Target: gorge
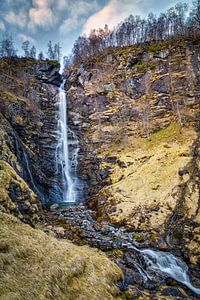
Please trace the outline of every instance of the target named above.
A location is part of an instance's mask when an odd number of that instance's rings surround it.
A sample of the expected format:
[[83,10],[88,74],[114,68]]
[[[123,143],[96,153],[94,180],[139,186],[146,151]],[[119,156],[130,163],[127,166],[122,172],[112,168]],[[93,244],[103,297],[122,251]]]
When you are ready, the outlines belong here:
[[[63,82],[59,73],[60,65],[54,61],[36,61],[29,59],[1,59],[1,79],[0,88],[1,110],[0,178],[1,184],[0,216],[3,227],[0,244],[1,262],[4,268],[0,285],[0,294],[6,299],[24,299],[28,288],[33,288],[33,296],[29,295],[27,299],[89,299],[199,299],[200,288],[199,273],[199,165],[199,82],[200,78],[199,59],[200,47],[198,42],[190,43],[184,42],[179,45],[175,44],[169,49],[165,43],[127,47],[105,51],[99,58],[87,63],[83,63],[63,72]],[[21,260],[27,262],[20,278],[16,277]],[[27,283],[26,274],[30,258],[32,274]],[[49,260],[43,253],[43,249],[49,250]],[[32,250],[26,241],[30,235]],[[50,209],[51,204],[59,204]],[[13,245],[14,237],[18,242]]]

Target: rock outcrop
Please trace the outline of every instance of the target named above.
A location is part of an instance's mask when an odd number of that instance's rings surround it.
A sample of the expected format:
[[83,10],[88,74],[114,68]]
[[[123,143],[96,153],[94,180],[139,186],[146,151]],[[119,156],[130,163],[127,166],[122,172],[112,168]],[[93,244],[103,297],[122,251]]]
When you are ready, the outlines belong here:
[[176,247],[180,248],[185,258],[196,264],[200,260],[199,242],[199,125],[200,92],[199,87],[199,58],[200,48],[199,44],[188,44],[183,42],[178,45],[169,46],[164,42],[158,45],[145,45],[141,47],[127,47],[105,53],[98,59],[90,63],[75,67],[67,74],[68,80],[66,87],[68,97],[69,117],[70,125],[79,137],[81,145],[79,175],[88,182],[88,205],[98,210],[99,220],[108,220],[118,225],[122,224],[139,231],[148,231],[154,234],[155,239],[160,235],[164,236],[168,243],[168,247]]
[[0,299],[64,299],[122,299],[116,283],[123,278],[122,271],[102,253],[88,247],[79,247],[66,240],[59,241],[51,235],[45,226],[38,230],[42,213],[42,202],[59,201],[59,176],[56,176],[55,155],[57,143],[57,90],[56,85],[60,84],[59,64],[51,61],[43,61],[39,62],[29,59],[9,58],[11,59],[1,59],[0,64],[0,279]]
[[1,145],[0,160],[9,164],[13,169],[27,184],[40,199],[45,202],[59,198],[59,183],[55,178],[56,167],[55,166],[55,151],[57,143],[56,128],[57,130],[57,94],[56,85],[60,84],[59,63],[52,61],[45,61],[39,62],[29,59],[19,59],[2,59],[1,64],[0,81],[0,98],[1,116],[0,114]]

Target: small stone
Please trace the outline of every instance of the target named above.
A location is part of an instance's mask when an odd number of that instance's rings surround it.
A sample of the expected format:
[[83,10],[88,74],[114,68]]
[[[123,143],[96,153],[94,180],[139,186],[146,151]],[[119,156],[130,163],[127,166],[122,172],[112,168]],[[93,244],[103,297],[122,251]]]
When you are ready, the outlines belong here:
[[182,169],[178,171],[179,176],[183,176],[190,173],[189,172],[187,169]]
[[111,84],[104,85],[104,87],[105,91],[110,92],[115,90],[115,86],[112,82]]
[[172,287],[167,288],[163,289],[162,294],[162,295],[167,296],[180,297],[180,299],[186,298],[186,295],[181,292],[178,288]]
[[50,211],[54,211],[58,209],[59,209],[59,205],[56,203],[55,202],[52,206],[51,204]]

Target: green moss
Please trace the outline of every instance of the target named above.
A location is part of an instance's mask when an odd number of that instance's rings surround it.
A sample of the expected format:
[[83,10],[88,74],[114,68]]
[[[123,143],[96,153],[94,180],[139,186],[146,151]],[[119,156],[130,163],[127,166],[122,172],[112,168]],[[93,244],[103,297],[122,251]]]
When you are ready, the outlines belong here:
[[1,87],[0,88],[0,95],[1,101],[6,102],[13,102],[11,103],[20,102],[27,103],[27,99],[25,98],[24,98],[17,96]]
[[150,237],[150,241],[152,242],[156,242],[158,238],[158,234],[156,233],[152,233]]
[[158,43],[154,44],[152,44],[147,46],[147,50],[151,52],[156,52],[160,50],[161,49],[161,45]]
[[[37,218],[35,214],[39,209],[41,205],[33,191],[29,188],[27,184],[15,171],[9,164],[4,161],[0,160],[0,196],[1,194],[0,201],[0,208],[3,212],[12,213],[14,212],[19,218],[28,222],[34,223],[35,219]],[[21,203],[25,208],[24,216],[19,208]],[[11,185],[13,192],[11,197],[10,190]]]
[[134,235],[134,239],[139,242],[143,240],[143,238],[141,234],[137,233],[135,234]]
[[152,134],[151,133],[151,138],[150,140],[144,139],[142,139],[141,143],[141,147],[146,149],[155,147],[159,144],[157,143],[168,143],[175,142],[184,143],[187,136],[190,137],[190,133],[191,133],[190,129],[185,128],[184,132],[182,133],[181,133],[179,124],[175,122],[171,122],[166,128],[161,129],[158,131]]
[[133,90],[129,85],[127,88],[127,93],[129,94],[133,94]]
[[135,65],[135,68],[136,66],[138,72],[144,72],[154,69],[158,66],[158,62],[154,62],[150,61],[151,62],[143,63],[144,64],[140,63]]
[[[49,64],[53,67],[57,67],[59,64],[60,63],[56,60],[47,60],[48,64]],[[43,62],[46,63],[46,61]]]
[[124,257],[123,256],[123,251],[119,250],[118,251],[117,249],[112,252],[112,253],[115,257],[120,258]]

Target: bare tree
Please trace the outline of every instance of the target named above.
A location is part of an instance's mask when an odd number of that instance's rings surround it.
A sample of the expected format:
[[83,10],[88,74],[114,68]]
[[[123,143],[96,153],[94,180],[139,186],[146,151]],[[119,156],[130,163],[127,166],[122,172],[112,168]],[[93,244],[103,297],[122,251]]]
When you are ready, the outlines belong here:
[[60,43],[58,43],[54,45],[53,58],[55,60],[60,61],[61,57],[61,48],[59,44]]
[[35,46],[31,46],[33,47],[30,49],[30,57],[34,59],[36,58],[36,50]]
[[16,56],[17,50],[15,49],[13,40],[12,35],[7,32],[3,35],[1,42],[0,43],[0,56],[3,57],[11,57]]
[[43,51],[39,52],[38,57],[39,60],[44,60],[45,58],[43,52],[41,52]]
[[48,48],[47,53],[49,59],[52,60],[54,59],[54,53],[52,44],[51,40],[50,40],[47,45]]
[[30,57],[30,42],[27,40],[22,43],[22,48],[24,51],[25,58],[26,57]]

